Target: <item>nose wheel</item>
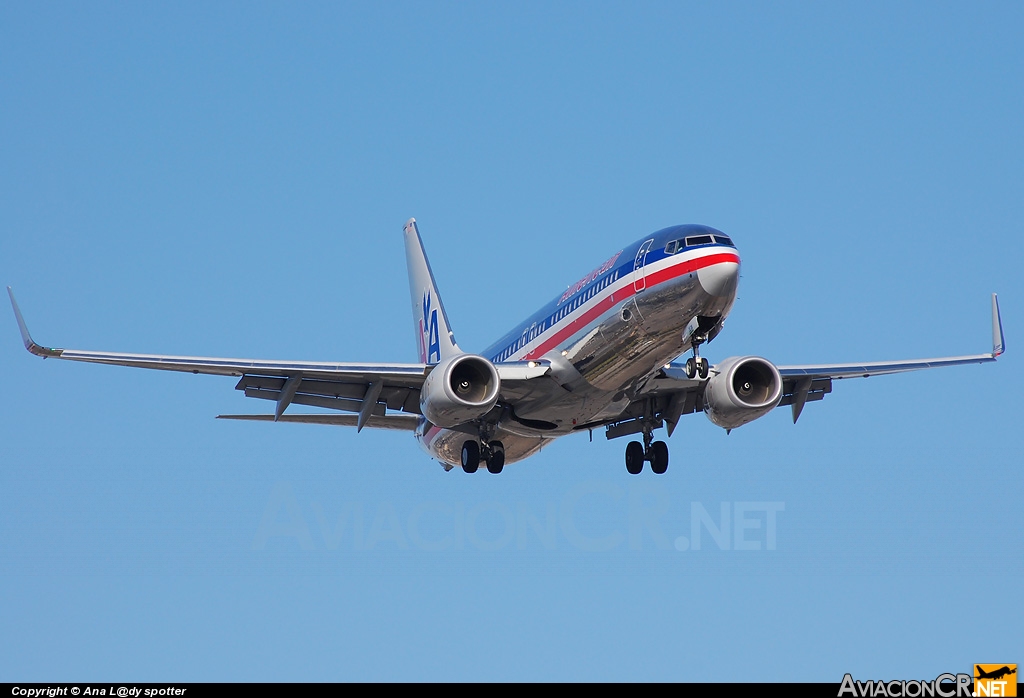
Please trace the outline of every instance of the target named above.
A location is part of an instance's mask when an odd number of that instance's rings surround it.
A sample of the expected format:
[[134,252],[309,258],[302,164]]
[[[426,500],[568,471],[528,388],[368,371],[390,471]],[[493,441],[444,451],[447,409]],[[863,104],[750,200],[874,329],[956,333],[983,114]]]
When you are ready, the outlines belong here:
[[690,357],[685,363],[685,373],[690,380],[698,377],[703,380],[707,378],[709,374],[709,364],[706,358],[698,357]]
[[696,334],[691,337],[691,341],[693,356],[685,361],[685,372],[687,376],[691,380],[698,377],[702,380],[707,378],[709,374],[709,364],[706,358],[699,357],[699,348],[700,344],[706,341],[706,335],[700,335]]

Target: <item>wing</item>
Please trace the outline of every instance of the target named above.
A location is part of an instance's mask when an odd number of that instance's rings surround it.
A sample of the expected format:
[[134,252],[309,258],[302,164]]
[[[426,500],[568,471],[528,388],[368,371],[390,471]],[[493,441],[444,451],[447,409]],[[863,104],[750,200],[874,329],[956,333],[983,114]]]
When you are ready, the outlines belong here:
[[[358,415],[312,414],[298,414],[292,415],[286,414],[275,420],[273,415],[219,415],[218,419],[253,421],[276,421],[296,423],[303,423],[358,427]],[[418,425],[419,418],[414,415],[398,414],[390,414],[381,416],[370,416],[364,427],[371,428],[405,431],[415,431]]]
[[885,362],[864,362],[853,364],[832,364],[779,366],[778,369],[784,381],[782,399],[779,406],[791,404],[794,424],[798,419],[805,403],[821,399],[832,390],[832,380],[838,380],[908,372],[923,369],[993,362],[1005,351],[1005,345],[997,295],[993,293],[991,297],[992,329],[992,348],[991,353],[938,358]]
[[669,364],[660,370],[644,384],[642,388],[621,414],[609,419],[578,425],[575,430],[590,430],[607,426],[606,437],[612,439],[642,432],[648,423],[654,430],[666,425],[668,436],[672,435],[681,416],[704,410],[703,400],[705,380],[687,378],[683,364]]
[[[104,352],[44,347],[33,340],[11,290],[7,288],[25,347],[31,353],[39,357],[112,365],[203,374],[240,377],[235,387],[248,397],[275,401],[274,415],[223,415],[224,418],[260,421],[284,421],[354,426],[360,431],[364,426],[406,430],[415,429],[419,414],[420,388],[433,366],[426,364],[348,363],[284,361]],[[524,382],[544,375],[551,370],[545,362],[512,362],[497,365],[499,375],[510,394],[520,391]],[[292,404],[356,413],[353,415],[284,415],[285,410]]]
[[[783,382],[783,396],[778,406],[791,405],[794,424],[798,419],[806,403],[822,399],[832,391],[832,381],[853,378],[900,373],[931,368],[993,362],[1006,350],[997,295],[992,293],[992,349],[991,353],[938,358],[883,362],[864,362],[852,364],[830,364],[778,366]],[[645,423],[653,423],[654,428],[667,427],[668,435],[672,434],[680,416],[703,410],[703,394],[705,381],[687,378],[683,364],[671,363],[656,373],[644,386],[622,414],[610,420],[581,426],[584,430],[608,425],[607,436],[613,438],[641,432]]]

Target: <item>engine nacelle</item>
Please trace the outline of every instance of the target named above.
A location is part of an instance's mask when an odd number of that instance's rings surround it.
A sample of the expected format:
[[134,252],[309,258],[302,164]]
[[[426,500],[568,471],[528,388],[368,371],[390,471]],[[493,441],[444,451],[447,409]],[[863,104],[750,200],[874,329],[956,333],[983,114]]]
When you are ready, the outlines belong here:
[[704,395],[704,409],[708,418],[716,425],[728,429],[736,428],[757,419],[775,408],[782,398],[782,379],[778,369],[770,362],[760,357],[749,356],[745,357],[730,357],[716,366],[713,374],[707,382]]
[[420,406],[422,413],[430,423],[442,427],[453,427],[481,417],[492,409],[497,402],[500,386],[500,378],[493,363],[479,355],[463,354],[446,359],[435,366],[427,377],[421,389]]

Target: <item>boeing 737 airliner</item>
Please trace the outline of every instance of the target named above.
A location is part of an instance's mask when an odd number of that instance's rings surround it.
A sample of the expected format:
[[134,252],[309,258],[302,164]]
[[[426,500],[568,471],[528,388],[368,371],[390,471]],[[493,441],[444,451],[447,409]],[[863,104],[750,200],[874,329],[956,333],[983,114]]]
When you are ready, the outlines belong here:
[[[465,352],[457,344],[413,218],[404,227],[418,364],[365,364],[271,361],[114,353],[46,348],[33,341],[9,286],[9,294],[26,348],[37,356],[116,365],[240,377],[236,387],[249,397],[273,401],[274,414],[220,415],[224,419],[310,423],[412,431],[424,448],[448,470],[458,465],[471,474],[483,463],[492,474],[539,451],[549,441],[571,433],[604,428],[607,439],[639,434],[625,449],[625,465],[630,474],[640,474],[646,461],[657,474],[666,472],[670,457],[666,443],[653,437],[662,426],[670,437],[682,415],[703,411],[714,424],[731,431],[782,405],[791,405],[794,423],[807,402],[819,400],[832,391],[832,380],[993,361],[1005,350],[996,294],[991,299],[993,344],[991,353],[947,358],[840,365],[778,366],[759,356],[730,357],[711,367],[698,350],[717,336],[735,301],[740,267],[739,253],[731,237],[703,225],[681,225],[660,230],[618,251],[479,355]],[[334,411],[308,414],[285,413],[294,404]],[[691,356],[679,365],[672,360],[689,352]]]

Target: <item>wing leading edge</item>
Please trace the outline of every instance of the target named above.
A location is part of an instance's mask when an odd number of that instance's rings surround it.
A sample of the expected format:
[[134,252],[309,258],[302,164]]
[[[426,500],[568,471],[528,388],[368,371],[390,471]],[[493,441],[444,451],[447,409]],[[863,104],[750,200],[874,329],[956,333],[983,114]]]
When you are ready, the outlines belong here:
[[992,349],[990,353],[949,357],[884,362],[863,362],[856,364],[831,364],[778,366],[779,371],[784,380],[782,405],[791,405],[793,422],[796,423],[806,402],[821,399],[832,390],[831,381],[900,373],[924,369],[992,362],[1006,351],[997,294],[993,293],[991,297],[992,329]]
[[[220,415],[224,419],[295,422],[406,430],[415,429],[421,386],[432,367],[426,364],[340,363],[262,360],[103,352],[45,347],[33,341],[12,290],[7,288],[25,348],[39,357],[132,367],[240,377],[236,387],[249,397],[276,401],[274,415]],[[778,366],[784,385],[780,406],[791,405],[795,424],[806,402],[819,400],[832,391],[832,380],[907,372],[924,369],[995,361],[1006,350],[997,295],[992,293],[992,352],[984,354],[900,361]],[[609,438],[637,432],[638,426],[652,406],[659,422],[667,423],[670,436],[680,416],[702,410],[704,381],[687,379],[682,365],[670,364],[650,380],[620,417],[577,427],[587,429],[619,422],[609,430]],[[547,361],[496,364],[507,397],[512,397],[525,383],[551,372]],[[350,415],[283,415],[291,403],[355,413]]]
[[419,388],[427,373],[425,364],[404,364],[364,363],[358,364],[294,361],[284,361],[106,352],[44,347],[32,339],[11,287],[7,288],[26,350],[37,356],[84,362],[211,375],[242,376],[250,373],[264,375],[288,377],[300,373],[311,378],[318,377],[329,378],[342,376],[346,378],[361,379],[368,377],[384,377],[390,381],[407,384]]
[[[832,381],[853,378],[900,373],[924,369],[992,362],[1005,352],[1005,343],[997,294],[991,295],[992,329],[992,349],[990,353],[937,358],[843,364],[816,364],[781,366],[777,367],[783,379],[783,396],[778,406],[791,406],[794,424],[798,419],[805,404],[822,399],[832,391]],[[603,422],[614,425],[609,430],[609,438],[639,432],[643,415],[653,413],[658,423],[665,422],[670,436],[680,416],[701,411],[703,406],[704,381],[687,379],[683,364],[672,363],[657,373],[644,387],[621,417]],[[591,428],[599,425],[584,425]]]
[[836,379],[871,376],[905,372],[929,368],[992,362],[1005,352],[1005,344],[997,296],[994,292],[991,297],[992,321],[992,348],[991,353],[950,357],[887,362],[864,362],[857,364],[833,364],[778,366],[779,370],[783,377],[804,377],[821,378],[826,377]]
[[[240,379],[235,387],[249,397],[272,400],[276,403],[273,415],[223,415],[224,418],[257,421],[280,421],[354,426],[359,430],[365,427],[412,430],[419,415],[420,388],[432,367],[426,364],[346,363],[266,360],[104,352],[45,347],[32,339],[11,287],[7,288],[25,348],[36,356],[91,363],[211,375],[234,376]],[[502,381],[513,394],[518,384],[547,374],[551,369],[546,362],[510,362],[496,366]],[[295,404],[356,413],[352,415],[283,415],[290,404]]]

